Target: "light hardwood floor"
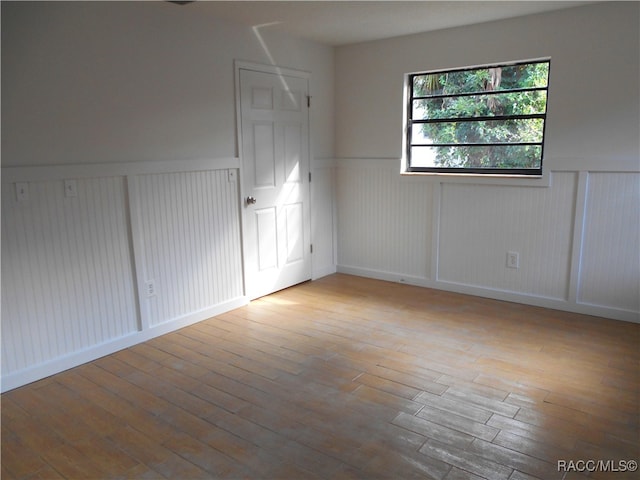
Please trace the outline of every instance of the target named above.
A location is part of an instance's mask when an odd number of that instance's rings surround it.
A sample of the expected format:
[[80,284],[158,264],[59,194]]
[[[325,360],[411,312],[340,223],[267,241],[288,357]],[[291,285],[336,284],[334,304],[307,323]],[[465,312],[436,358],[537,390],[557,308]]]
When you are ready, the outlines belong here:
[[529,480],[533,479],[638,478],[637,472],[580,472],[558,470],[558,460],[579,470],[595,465],[578,461],[612,460],[608,470],[623,470],[618,461],[639,460],[640,325],[342,275],[334,275],[262,298],[249,305],[2,395],[2,479],[69,478],[172,478],[341,479],[348,478]]

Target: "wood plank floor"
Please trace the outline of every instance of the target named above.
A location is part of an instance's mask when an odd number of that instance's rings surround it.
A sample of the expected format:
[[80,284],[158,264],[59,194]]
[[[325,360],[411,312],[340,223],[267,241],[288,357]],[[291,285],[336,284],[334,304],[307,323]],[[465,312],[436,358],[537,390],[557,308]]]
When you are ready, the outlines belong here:
[[[262,298],[247,306],[2,395],[2,479],[195,478],[332,479],[348,478],[533,480],[604,478],[639,478],[616,462],[639,459],[640,325],[342,275],[334,275]],[[594,466],[586,460],[614,461],[589,472]],[[568,467],[559,471],[558,460]]]

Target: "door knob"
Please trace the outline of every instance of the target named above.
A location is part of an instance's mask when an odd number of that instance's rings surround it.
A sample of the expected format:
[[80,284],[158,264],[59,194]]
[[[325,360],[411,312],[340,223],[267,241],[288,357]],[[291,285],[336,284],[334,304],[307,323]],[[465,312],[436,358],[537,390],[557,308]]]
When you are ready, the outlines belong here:
[[252,196],[248,196],[246,199],[247,206],[248,205],[252,205],[256,203],[257,202],[256,198]]

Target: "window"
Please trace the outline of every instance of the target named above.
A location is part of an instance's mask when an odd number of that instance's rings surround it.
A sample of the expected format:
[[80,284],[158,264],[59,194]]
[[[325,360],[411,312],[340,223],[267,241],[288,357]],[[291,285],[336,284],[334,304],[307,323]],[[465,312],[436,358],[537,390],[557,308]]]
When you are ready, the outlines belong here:
[[527,175],[542,175],[542,170],[549,70],[550,62],[545,60],[478,67],[444,71],[415,73],[407,76],[408,82],[407,89],[406,172]]

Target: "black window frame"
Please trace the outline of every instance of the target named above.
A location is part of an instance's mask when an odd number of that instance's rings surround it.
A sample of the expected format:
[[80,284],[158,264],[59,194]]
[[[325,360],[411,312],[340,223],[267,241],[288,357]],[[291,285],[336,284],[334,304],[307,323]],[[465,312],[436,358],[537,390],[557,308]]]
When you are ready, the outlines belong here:
[[[451,69],[417,72],[406,75],[407,82],[406,109],[405,121],[406,125],[405,137],[406,143],[406,162],[405,173],[435,173],[469,175],[486,175],[517,176],[530,177],[543,175],[543,166],[545,147],[546,121],[548,105],[548,97],[551,59],[542,59],[494,64]],[[544,63],[548,65],[546,86],[509,89],[500,89],[491,91],[473,92],[466,92],[455,94],[414,95],[414,77],[419,76],[489,69],[525,65],[530,65]],[[519,119],[542,119],[542,138],[540,142],[466,143],[434,144],[412,143],[412,126],[416,124],[433,123],[468,122],[483,122],[495,120],[516,120]],[[451,147],[476,146],[502,146],[505,145],[536,145],[541,147],[540,162],[539,168],[506,168],[436,167],[412,166],[412,147],[417,146]],[[427,99],[460,97],[478,95],[495,95],[529,91],[542,91],[546,93],[544,113],[511,115],[462,117],[449,117],[433,119],[413,119],[413,107],[414,101]]]

